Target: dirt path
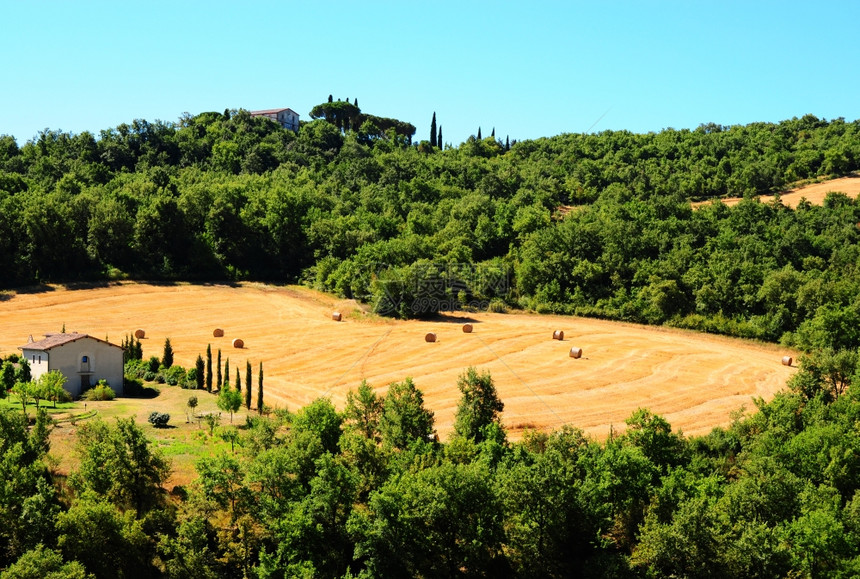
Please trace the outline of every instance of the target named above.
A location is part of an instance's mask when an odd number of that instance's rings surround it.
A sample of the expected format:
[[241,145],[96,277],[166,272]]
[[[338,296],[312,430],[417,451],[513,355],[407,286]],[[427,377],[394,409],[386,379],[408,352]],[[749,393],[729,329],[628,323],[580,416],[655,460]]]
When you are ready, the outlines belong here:
[[[164,339],[170,337],[177,363],[190,368],[209,343],[230,359],[232,379],[238,366],[244,382],[246,360],[251,362],[255,385],[259,363],[264,363],[266,404],[295,408],[326,395],[341,409],[347,393],[366,379],[382,394],[390,382],[412,377],[436,416],[438,430],[445,437],[451,430],[459,392],[456,386],[457,377],[470,365],[490,371],[505,406],[504,421],[514,439],[526,428],[557,427],[568,422],[602,438],[641,406],[666,417],[675,428],[697,435],[730,421],[730,413],[745,405],[752,408],[751,397],[771,397],[796,370],[779,364],[782,354],[795,355],[778,347],[691,332],[579,318],[520,314],[468,314],[476,330],[466,335],[460,328],[466,317],[450,316],[434,321],[397,321],[367,317],[352,303],[303,288],[243,284],[233,287],[222,285],[151,285],[126,283],[91,289],[68,290],[59,287],[40,292],[15,294],[0,301],[0,354],[15,353],[31,333],[36,338],[64,327],[118,343],[137,328],[145,329],[144,356],[161,356]],[[581,360],[568,357],[571,346],[584,348]],[[438,333],[437,343],[426,343],[423,336],[430,330]],[[564,329],[565,341],[551,340],[553,329]],[[230,342],[236,337],[244,339],[245,349],[233,349]],[[332,310],[344,312],[345,322],[331,321]],[[226,330],[223,339],[211,336],[215,327]]]

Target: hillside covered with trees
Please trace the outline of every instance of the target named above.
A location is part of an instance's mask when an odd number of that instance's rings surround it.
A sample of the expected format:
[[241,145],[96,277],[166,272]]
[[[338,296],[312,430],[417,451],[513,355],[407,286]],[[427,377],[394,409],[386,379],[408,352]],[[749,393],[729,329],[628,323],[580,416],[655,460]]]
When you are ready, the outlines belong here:
[[846,174],[860,168],[860,122],[826,121],[811,116],[780,122],[639,134],[616,132],[563,135],[506,146],[492,137],[440,148],[427,141],[411,144],[412,124],[361,113],[355,101],[321,103],[297,134],[241,110],[183,116],[177,123],[136,121],[92,135],[46,131],[20,147],[12,137],[0,137],[0,269],[4,286],[97,279],[247,279],[297,281],[372,303],[379,313],[407,317],[431,314],[438,309],[503,305],[685,327],[790,343],[805,347],[860,345],[860,278],[857,270],[860,208],[854,201],[835,195],[822,208],[803,204],[797,210],[749,201],[731,209],[718,204],[691,211],[689,200],[773,192],[799,180]]
[[296,134],[240,110],[185,116],[176,124],[140,120],[92,135],[46,131],[20,148],[12,137],[0,137],[0,270],[4,286],[63,281],[122,279],[252,279],[301,282],[372,303],[379,313],[406,317],[429,315],[441,308],[520,307],[677,326],[785,342],[811,351],[785,392],[704,437],[686,437],[644,408],[629,418],[626,431],[599,443],[572,426],[510,442],[498,420],[502,408],[489,374],[463,371],[454,437],[440,444],[419,386],[406,376],[383,392],[358,384],[340,414],[326,398],[298,410],[251,418],[230,437],[237,447],[198,461],[195,483],[166,492],[170,463],[132,420],[78,424],[77,467],[65,478],[56,473],[50,458],[49,422],[43,411],[32,426],[17,408],[0,412],[0,559],[3,577],[209,577],[851,577],[860,574],[860,394],[850,386],[860,380],[860,203],[841,195],[793,209],[748,199],[733,208],[717,203],[693,211],[689,200],[774,192],[796,181],[860,170],[860,123],[805,117],[788,121],[640,135],[624,132],[560,136],[506,145],[492,137],[441,148],[434,116],[430,140],[413,144],[409,123],[357,113],[358,103],[323,103]]

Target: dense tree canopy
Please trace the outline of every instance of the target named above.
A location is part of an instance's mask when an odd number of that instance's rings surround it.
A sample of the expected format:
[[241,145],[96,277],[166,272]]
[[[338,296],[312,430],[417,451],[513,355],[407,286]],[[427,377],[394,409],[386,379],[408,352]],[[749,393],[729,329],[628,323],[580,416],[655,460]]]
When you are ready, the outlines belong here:
[[[184,116],[176,123],[136,121],[92,135],[46,130],[20,147],[11,137],[0,137],[0,280],[8,286],[38,282],[125,278],[302,280],[319,288],[371,302],[381,314],[409,317],[505,302],[511,306],[679,326],[790,343],[805,348],[859,346],[858,202],[835,194],[822,207],[802,204],[795,210],[751,199],[802,180],[847,174],[860,166],[860,123],[807,117],[739,126],[702,125],[697,129],[635,134],[624,131],[565,135],[505,145],[491,136],[444,149],[409,145],[415,127],[397,120],[362,113],[355,103],[334,100],[317,106],[297,134],[242,110]],[[688,201],[736,194],[752,198],[731,209],[719,203],[692,211]]]

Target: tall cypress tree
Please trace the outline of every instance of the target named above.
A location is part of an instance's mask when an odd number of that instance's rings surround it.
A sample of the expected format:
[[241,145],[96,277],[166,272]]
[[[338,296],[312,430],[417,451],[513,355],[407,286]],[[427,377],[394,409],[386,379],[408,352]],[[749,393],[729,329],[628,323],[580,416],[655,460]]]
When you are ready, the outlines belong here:
[[229,382],[230,375],[229,368],[229,358],[228,356],[225,360],[224,371],[224,381],[223,383],[225,388],[228,386]]
[[220,390],[222,386],[222,368],[221,359],[222,357],[220,348],[218,349],[217,356],[217,380],[216,385],[218,390]]
[[241,380],[240,371],[238,367],[236,369],[236,391],[240,393],[241,393],[242,384]]
[[173,359],[174,359],[172,346],[169,337],[164,340],[163,355],[161,363],[165,368],[170,368],[173,364]]
[[258,381],[258,393],[257,397],[258,411],[261,415],[263,412],[263,365],[261,361],[259,366]]
[[510,148],[509,136],[506,136],[505,150],[509,152]]
[[437,142],[440,149],[440,150],[444,148],[443,140],[442,135],[442,129],[441,125],[439,125]]
[[206,388],[208,392],[212,392],[213,379],[212,372],[212,357],[211,344],[207,344],[206,376],[205,383],[206,381]]
[[481,130],[480,126],[479,126],[477,134],[477,139],[480,140],[482,139]]
[[202,389],[204,384],[204,362],[201,355],[198,354],[195,367],[196,369],[196,385],[197,389]]
[[252,396],[251,394],[252,390],[251,386],[252,384],[252,370],[250,362],[246,360],[246,377],[245,384],[246,382],[245,401],[246,409],[250,410],[251,406],[251,402]]
[[494,127],[492,128],[491,137],[495,138],[495,129]]
[[430,144],[433,148],[437,146],[437,127],[435,111],[434,110],[431,122],[430,135]]

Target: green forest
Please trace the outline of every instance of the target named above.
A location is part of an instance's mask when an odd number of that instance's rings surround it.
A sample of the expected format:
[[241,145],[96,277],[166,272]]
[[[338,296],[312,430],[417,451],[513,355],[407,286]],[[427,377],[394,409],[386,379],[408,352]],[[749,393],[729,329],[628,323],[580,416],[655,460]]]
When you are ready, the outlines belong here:
[[[255,280],[306,285],[369,303],[378,314],[404,318],[431,316],[442,310],[518,308],[680,327],[781,343],[807,352],[785,391],[733,416],[731,426],[690,438],[644,408],[631,415],[623,432],[595,442],[573,425],[509,441],[499,418],[504,408],[489,374],[466,368],[455,386],[461,395],[453,436],[440,443],[420,389],[408,376],[393,384],[355,385],[341,413],[329,399],[248,419],[238,430],[235,449],[197,462],[197,479],[186,488],[164,489],[171,465],[134,420],[88,421],[78,426],[78,467],[67,477],[57,475],[50,456],[50,419],[41,411],[32,425],[18,409],[0,412],[0,563],[3,578],[170,577],[857,577],[860,570],[860,395],[850,386],[860,378],[860,202],[832,193],[821,207],[803,202],[795,209],[755,199],[802,182],[860,171],[860,121],[824,120],[810,115],[785,121],[636,134],[623,131],[565,135],[519,142],[473,137],[458,146],[443,145],[433,116],[426,141],[411,123],[362,113],[357,105],[339,101],[320,104],[296,134],[240,109],[184,116],[176,123],[137,121],[93,134],[46,130],[20,147],[12,136],[0,137],[0,285],[10,288],[39,284],[122,280]],[[690,201],[744,196],[734,208],[716,201],[693,210]]]

